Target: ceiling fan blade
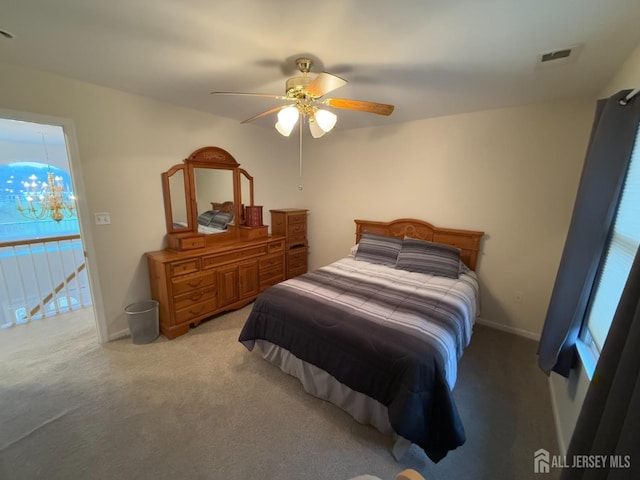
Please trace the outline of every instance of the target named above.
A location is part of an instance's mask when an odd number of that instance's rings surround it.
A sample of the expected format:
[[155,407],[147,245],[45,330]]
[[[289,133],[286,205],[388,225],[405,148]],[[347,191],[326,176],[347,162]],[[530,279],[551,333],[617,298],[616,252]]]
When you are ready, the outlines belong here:
[[210,92],[210,94],[215,95],[223,95],[246,96],[253,96],[270,98],[279,99],[287,99],[287,97],[281,95],[269,94],[256,93],[234,92]]
[[354,110],[381,115],[391,115],[395,107],[392,105],[363,101],[339,98],[331,98],[323,100],[321,103],[332,107],[344,109]]
[[242,121],[241,124],[247,123],[262,117],[265,116],[269,115],[292,105],[283,105],[268,110],[258,114],[252,117]]
[[329,92],[334,90],[347,84],[347,81],[337,76],[324,72],[322,72],[315,77],[304,89],[307,94],[313,97],[318,98]]

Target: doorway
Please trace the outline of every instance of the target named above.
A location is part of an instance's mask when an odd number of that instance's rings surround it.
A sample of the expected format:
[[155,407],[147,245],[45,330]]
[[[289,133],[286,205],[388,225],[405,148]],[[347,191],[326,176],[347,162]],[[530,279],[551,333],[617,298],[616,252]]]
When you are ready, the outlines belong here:
[[99,343],[108,341],[93,250],[87,204],[82,178],[73,121],[66,119],[0,109],[0,180],[2,184],[0,195],[0,270],[1,326],[8,327],[82,310],[84,318],[93,319]]

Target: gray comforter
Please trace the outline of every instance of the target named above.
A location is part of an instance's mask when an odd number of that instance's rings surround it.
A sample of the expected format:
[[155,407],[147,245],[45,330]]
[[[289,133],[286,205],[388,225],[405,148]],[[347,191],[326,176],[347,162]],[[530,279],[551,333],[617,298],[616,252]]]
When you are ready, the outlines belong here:
[[321,368],[352,389],[374,398],[388,408],[390,423],[396,433],[420,446],[433,461],[438,461],[450,451],[465,442],[465,434],[451,392],[456,380],[457,363],[470,339],[473,322],[475,318],[478,287],[474,272],[463,274],[458,280],[405,271],[359,261],[349,257],[322,268],[271,287],[258,297],[238,339],[251,350],[255,339],[264,339],[288,350],[302,360]]

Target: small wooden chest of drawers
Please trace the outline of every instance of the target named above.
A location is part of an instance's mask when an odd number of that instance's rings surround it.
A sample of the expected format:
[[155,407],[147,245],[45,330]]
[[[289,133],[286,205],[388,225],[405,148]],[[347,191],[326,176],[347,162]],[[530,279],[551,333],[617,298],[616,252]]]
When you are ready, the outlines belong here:
[[287,279],[306,273],[308,269],[307,209],[281,209],[271,210],[272,233],[275,235],[280,235],[285,237],[286,275]]

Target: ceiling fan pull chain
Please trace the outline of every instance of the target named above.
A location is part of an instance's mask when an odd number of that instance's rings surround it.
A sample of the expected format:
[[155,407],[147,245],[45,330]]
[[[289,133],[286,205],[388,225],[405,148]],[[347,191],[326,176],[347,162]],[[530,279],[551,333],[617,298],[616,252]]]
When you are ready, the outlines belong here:
[[300,121],[299,130],[299,174],[301,178],[302,176],[302,154],[303,134],[303,130],[304,116],[302,116],[302,120]]

